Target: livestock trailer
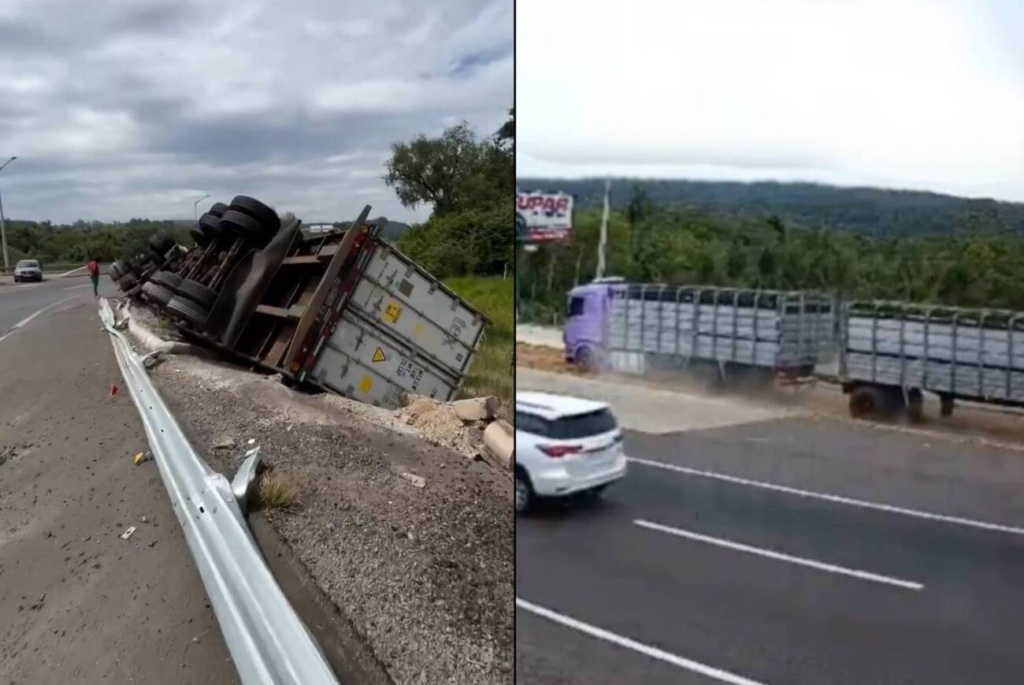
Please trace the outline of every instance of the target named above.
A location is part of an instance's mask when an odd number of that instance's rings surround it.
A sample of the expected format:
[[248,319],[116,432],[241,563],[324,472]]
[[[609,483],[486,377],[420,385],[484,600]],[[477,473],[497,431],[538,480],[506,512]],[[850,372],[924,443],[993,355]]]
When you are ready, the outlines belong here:
[[849,395],[850,414],[855,417],[883,416],[905,413],[913,420],[921,419],[924,390],[939,395],[942,416],[950,416],[957,399],[1009,406],[1024,406],[1024,312],[1001,310],[961,308],[882,301],[875,302],[857,301],[844,304],[841,322],[840,347],[840,380],[844,392]]
[[809,378],[822,358],[833,350],[835,343],[835,316],[833,299],[826,294],[811,292],[604,282],[581,287],[570,292],[564,336],[567,358],[582,365],[598,364],[615,371],[638,374],[672,371],[686,371],[713,385],[742,379],[767,384],[780,376],[791,381]]

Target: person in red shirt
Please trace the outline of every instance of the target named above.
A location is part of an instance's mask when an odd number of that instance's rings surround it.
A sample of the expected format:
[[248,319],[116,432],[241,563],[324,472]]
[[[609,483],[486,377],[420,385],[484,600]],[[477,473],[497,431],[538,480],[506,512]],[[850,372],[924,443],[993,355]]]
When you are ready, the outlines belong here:
[[98,259],[94,258],[88,263],[88,269],[94,292],[94,297],[98,297],[99,271],[99,264]]

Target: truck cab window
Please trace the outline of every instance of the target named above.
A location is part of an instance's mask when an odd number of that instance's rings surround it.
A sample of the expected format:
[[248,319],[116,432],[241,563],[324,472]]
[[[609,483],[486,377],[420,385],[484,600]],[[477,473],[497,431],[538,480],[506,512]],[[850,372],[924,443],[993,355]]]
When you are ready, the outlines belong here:
[[583,315],[585,299],[582,297],[571,297],[567,304],[566,318],[571,318]]

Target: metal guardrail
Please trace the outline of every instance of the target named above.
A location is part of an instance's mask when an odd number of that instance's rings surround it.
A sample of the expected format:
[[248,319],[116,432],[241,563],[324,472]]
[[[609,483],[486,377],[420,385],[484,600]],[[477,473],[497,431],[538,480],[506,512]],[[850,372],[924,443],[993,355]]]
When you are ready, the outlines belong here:
[[142,419],[152,453],[198,569],[240,679],[244,685],[338,685],[338,681],[321,650],[284,595],[260,553],[245,521],[243,510],[248,486],[253,481],[258,454],[250,454],[233,484],[212,469],[195,452],[149,378],[144,357],[137,356],[120,330],[110,303],[103,298],[99,312],[104,326],[109,332],[126,387]]

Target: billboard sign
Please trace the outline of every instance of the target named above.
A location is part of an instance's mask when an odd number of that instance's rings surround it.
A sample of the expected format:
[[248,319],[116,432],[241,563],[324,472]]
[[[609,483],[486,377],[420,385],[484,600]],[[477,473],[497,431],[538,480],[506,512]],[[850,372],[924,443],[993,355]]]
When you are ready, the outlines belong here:
[[526,192],[517,190],[516,199],[516,241],[521,242],[537,243],[550,242],[564,242],[570,239],[573,227],[574,209],[574,196],[564,193]]

